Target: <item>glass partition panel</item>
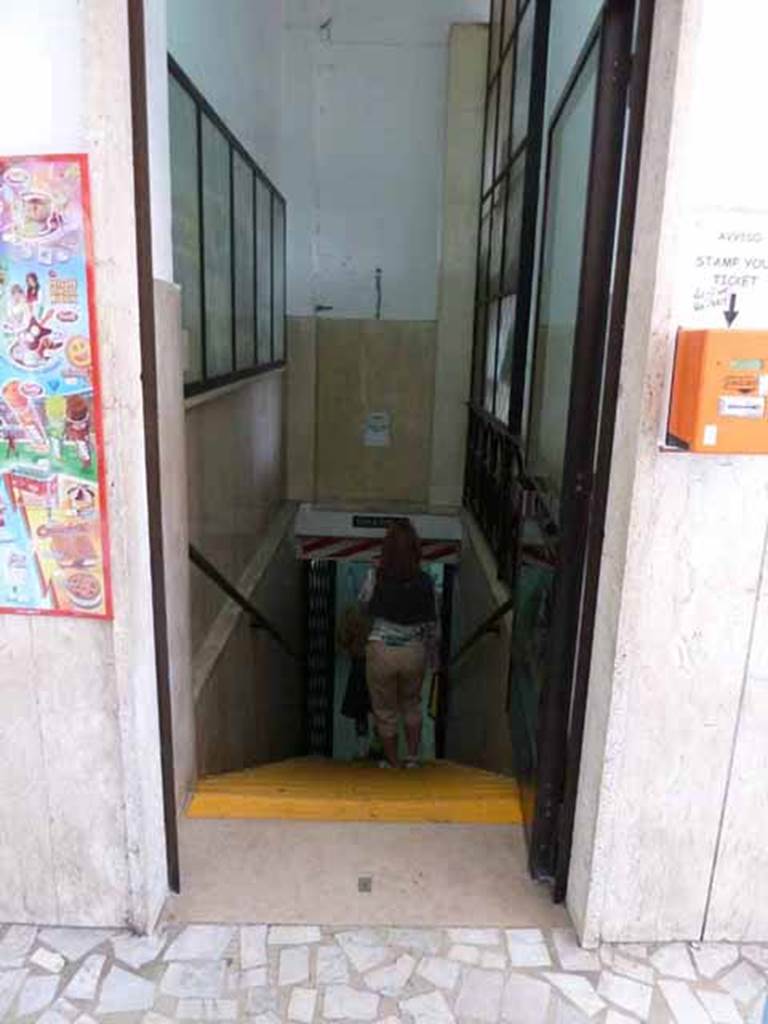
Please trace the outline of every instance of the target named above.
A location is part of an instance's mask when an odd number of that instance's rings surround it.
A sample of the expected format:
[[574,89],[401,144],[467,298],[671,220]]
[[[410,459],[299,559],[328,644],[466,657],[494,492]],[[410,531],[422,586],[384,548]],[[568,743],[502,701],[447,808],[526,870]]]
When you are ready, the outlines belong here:
[[200,229],[198,179],[198,155],[197,110],[194,101],[175,80],[171,79],[169,87],[169,111],[172,231],[174,278],[181,289],[181,311],[182,327],[186,336],[185,383],[201,381],[203,374],[203,357]]
[[236,370],[252,368],[256,362],[255,293],[254,208],[254,176],[252,170],[239,154],[235,152],[233,160],[234,214],[235,274],[235,308]]
[[272,265],[273,271],[273,330],[274,346],[273,357],[274,361],[282,361],[285,357],[285,228],[285,207],[283,202],[278,196],[274,196],[273,201]]
[[495,171],[497,176],[504,168],[511,154],[510,142],[514,59],[514,49],[510,48],[502,66],[500,82],[500,91]]
[[499,84],[497,80],[490,92],[486,109],[485,146],[483,181],[483,193],[489,190],[493,182],[495,167],[495,148],[498,106]]
[[272,363],[272,254],[271,250],[272,238],[272,199],[271,192],[265,183],[259,178],[256,189],[257,202],[256,215],[256,251],[258,287],[257,296],[258,362],[262,365]]
[[495,380],[497,340],[499,316],[499,303],[497,299],[489,303],[486,332],[487,336],[485,358],[484,402],[485,411],[494,414]]
[[217,377],[230,373],[233,368],[233,333],[231,239],[230,147],[227,140],[207,116],[203,114],[201,134],[202,152],[203,232],[204,243],[203,252],[205,292],[206,357],[206,376]]
[[172,228],[175,279],[181,287],[182,323],[188,344],[184,377],[186,395],[219,387],[245,375],[255,374],[285,359],[286,274],[285,269],[285,203],[274,186],[174,60],[169,56],[169,94]]
[[570,398],[570,384],[578,304],[595,98],[598,73],[598,47],[594,46],[552,130],[550,146],[547,205],[539,308],[536,333],[528,447],[529,470],[541,480],[552,500],[552,509],[557,509],[561,489]]
[[520,23],[516,40],[517,57],[516,62],[512,135],[510,148],[515,151],[527,136],[531,87],[533,52],[535,4],[530,3]]

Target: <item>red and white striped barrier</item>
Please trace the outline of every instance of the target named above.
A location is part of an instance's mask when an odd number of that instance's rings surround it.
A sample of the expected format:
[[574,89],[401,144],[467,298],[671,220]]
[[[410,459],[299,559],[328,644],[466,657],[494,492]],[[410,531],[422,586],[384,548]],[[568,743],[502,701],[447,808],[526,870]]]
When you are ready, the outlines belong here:
[[[362,538],[330,536],[300,536],[296,538],[298,557],[303,560],[323,560],[376,562],[381,556],[382,538]],[[459,541],[451,540],[422,540],[422,560],[426,562],[436,562],[455,565],[459,560],[461,545]]]

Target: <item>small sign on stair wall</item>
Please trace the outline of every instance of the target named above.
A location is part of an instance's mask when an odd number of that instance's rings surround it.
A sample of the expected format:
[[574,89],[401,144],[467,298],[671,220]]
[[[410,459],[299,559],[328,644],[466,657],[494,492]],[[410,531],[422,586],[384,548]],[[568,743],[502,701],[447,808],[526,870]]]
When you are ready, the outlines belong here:
[[387,411],[375,411],[368,414],[365,421],[363,436],[363,442],[366,447],[391,447],[391,414]]

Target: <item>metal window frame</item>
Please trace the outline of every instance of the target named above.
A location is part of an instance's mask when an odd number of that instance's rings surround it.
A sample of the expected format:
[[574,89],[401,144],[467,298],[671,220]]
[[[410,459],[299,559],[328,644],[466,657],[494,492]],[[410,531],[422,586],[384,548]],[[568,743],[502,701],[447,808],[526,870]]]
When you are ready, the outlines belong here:
[[[201,351],[201,380],[184,382],[185,397],[193,397],[285,366],[285,350],[281,359],[276,359],[274,349],[275,320],[274,287],[274,204],[281,203],[283,210],[282,240],[283,340],[287,335],[287,205],[283,195],[248,152],[179,64],[168,54],[168,74],[193,101],[196,113],[196,159],[199,262],[201,321],[200,335]],[[208,376],[208,351],[207,312],[205,281],[202,121],[204,115],[227,143],[229,155],[229,187],[230,277],[232,371],[214,376]],[[236,267],[234,201],[234,157],[236,153],[252,173],[253,191],[253,230],[254,320],[253,366],[237,369],[237,320],[235,271]],[[258,262],[257,180],[266,187],[270,195],[269,256],[270,278],[270,318],[269,361],[259,363]]]
[[[488,42],[489,71],[486,82],[486,109],[483,132],[483,169],[487,147],[489,120],[488,105],[494,80],[501,80],[505,58],[514,61],[509,131],[513,132],[517,78],[519,29],[530,12],[533,17],[532,59],[527,123],[524,137],[517,141],[510,135],[511,152],[497,176],[495,170],[497,138],[494,138],[494,180],[488,188],[481,182],[478,215],[478,239],[472,357],[472,369],[464,495],[465,504],[472,510],[496,557],[500,579],[513,586],[516,569],[515,535],[523,484],[520,440],[523,412],[535,265],[535,256],[544,127],[544,110],[551,0],[508,0],[502,11],[502,32],[508,12],[514,11],[514,25],[502,50],[498,68],[490,72],[491,38]],[[496,409],[499,369],[499,345],[502,303],[509,294],[518,296],[510,342],[512,346],[509,415],[506,423],[486,410],[484,400],[488,317],[491,301],[499,302],[494,358],[494,405]],[[493,215],[489,209],[489,234],[485,270],[486,283],[483,289],[482,230],[484,208],[504,175],[508,186],[504,203],[500,286],[492,296],[489,280]],[[524,162],[516,290],[505,291],[503,274],[511,243],[509,228],[509,190],[520,161]]]
[[[492,23],[489,31],[482,158],[482,177],[479,200],[475,298],[470,405],[481,415],[489,414],[497,423],[519,434],[522,420],[529,325],[535,264],[534,255],[540,181],[544,107],[551,0],[499,0],[501,40],[496,39]],[[518,140],[513,135],[520,29],[530,10],[533,16],[533,49],[527,123],[524,137]],[[499,369],[499,347],[502,302],[511,295],[516,295],[515,323],[512,332],[512,370],[509,414],[504,422],[496,416]],[[524,161],[519,268],[515,291],[505,290],[503,277],[508,251],[508,213],[510,184],[520,161]],[[506,60],[512,61],[508,135],[511,148],[502,166],[497,169],[499,133],[500,90]],[[505,183],[506,187],[502,229],[500,279],[495,291],[489,286],[494,222],[493,195]],[[494,347],[493,408],[489,413],[485,405],[485,370],[487,358],[489,311],[493,303],[498,303],[499,313],[492,343]],[[480,241],[485,203],[490,203],[489,241],[484,269]],[[492,99],[495,103],[495,118],[493,124],[493,153],[490,181],[485,176]],[[504,43],[504,27],[514,6],[514,22],[508,38]],[[494,68],[492,61],[494,45],[500,49],[498,62]],[[486,324],[482,336],[478,336],[481,322]]]

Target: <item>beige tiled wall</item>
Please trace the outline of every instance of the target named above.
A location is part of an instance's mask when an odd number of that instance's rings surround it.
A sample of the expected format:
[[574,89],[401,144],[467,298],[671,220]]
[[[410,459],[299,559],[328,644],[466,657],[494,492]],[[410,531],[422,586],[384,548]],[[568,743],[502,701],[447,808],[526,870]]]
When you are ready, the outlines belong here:
[[[318,500],[391,501],[425,502],[428,494],[436,332],[434,322],[319,319],[317,330],[317,461],[316,491]],[[363,434],[366,417],[371,412],[389,412],[391,419],[391,445],[379,448],[365,447]]]
[[[460,660],[450,674],[450,696],[446,740],[446,757],[495,772],[514,774],[513,750],[506,708],[512,613],[500,622],[499,632],[486,635]],[[454,592],[453,643],[454,650],[498,607],[509,597],[509,592],[497,579],[494,558],[472,519],[466,518],[467,534]]]
[[[199,696],[196,706],[197,754],[200,774],[208,774],[237,770],[270,760],[279,760],[299,754],[303,727],[303,683],[300,663],[289,657],[266,632],[252,629],[247,615],[241,615]],[[289,533],[272,557],[251,598],[256,606],[283,635],[294,650],[299,650],[302,621],[301,564],[297,561]]]
[[296,501],[312,501],[315,495],[316,412],[317,355],[316,332],[317,321],[315,317],[289,317],[287,327],[287,383],[286,428],[287,460],[286,473],[287,498]]
[[466,433],[466,406],[470,385],[477,233],[477,207],[480,187],[487,35],[487,27],[482,25],[453,25],[449,48],[449,93],[446,129],[442,253],[439,292],[434,414],[429,495],[430,503],[437,506],[456,506],[461,504]]
[[[188,403],[186,418],[188,492],[190,540],[226,576],[236,582],[254,554],[275,510],[284,498],[284,371],[277,371],[253,379],[229,391],[224,391],[197,404]],[[193,569],[191,583],[191,621],[193,652],[204,639],[225,598],[218,588]]]
[[196,775],[195,760],[194,705],[192,690],[190,644],[190,568],[188,554],[188,501],[185,450],[185,418],[183,391],[183,341],[181,328],[180,291],[175,285],[155,280],[155,299],[156,359],[159,417],[160,474],[162,497],[163,545],[170,685],[172,709],[174,767],[177,802],[179,806]]

